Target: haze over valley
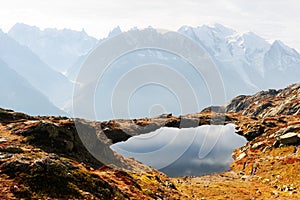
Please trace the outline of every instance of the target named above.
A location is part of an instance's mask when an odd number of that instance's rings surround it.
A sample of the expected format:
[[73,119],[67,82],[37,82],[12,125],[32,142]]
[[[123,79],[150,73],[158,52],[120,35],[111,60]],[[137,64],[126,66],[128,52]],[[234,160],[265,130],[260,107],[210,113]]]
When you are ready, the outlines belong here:
[[[97,39],[88,35],[84,30],[80,31],[65,29],[56,29],[50,28],[42,30],[35,26],[17,23],[7,33],[0,31],[0,51],[1,67],[6,69],[1,75],[10,80],[14,80],[15,84],[2,84],[0,89],[2,94],[6,93],[5,100],[1,101],[1,106],[35,115],[46,115],[51,114],[73,116],[73,101],[80,97],[74,97],[73,94],[77,76],[84,62],[96,47],[107,40],[123,33],[119,27],[112,30],[106,38]],[[159,50],[140,50],[114,61],[100,81],[95,94],[95,120],[106,120],[116,118],[127,118],[150,117],[164,113],[172,113],[176,115],[198,112],[204,108],[216,103],[211,98],[213,92],[207,87],[205,77],[196,73],[194,68],[182,58]],[[219,23],[212,26],[204,25],[196,27],[182,26],[177,32],[190,38],[208,52],[216,66],[224,85],[225,97],[218,100],[217,104],[222,105],[235,96],[242,94],[252,94],[258,91],[273,88],[281,88],[298,81],[300,58],[299,52],[278,40],[271,43],[252,32],[240,33]],[[121,77],[134,68],[146,64],[155,64],[166,65],[179,73],[195,92],[195,105],[179,105],[174,95],[161,86],[150,85],[139,90],[130,99],[127,110],[113,113],[109,105],[113,94],[113,89]],[[139,77],[168,77],[171,81],[173,75],[161,73],[151,74],[140,71]],[[29,90],[21,97],[15,95],[15,90]],[[182,81],[175,81],[175,87],[184,89]],[[130,82],[126,81],[124,88],[130,88]],[[127,101],[127,99],[117,99],[118,102]],[[33,105],[25,104],[20,102],[29,102]],[[149,28],[145,31],[150,31],[155,29]],[[8,91],[8,87],[14,87]],[[175,75],[173,80],[177,80]],[[180,106],[185,108],[180,110]]]

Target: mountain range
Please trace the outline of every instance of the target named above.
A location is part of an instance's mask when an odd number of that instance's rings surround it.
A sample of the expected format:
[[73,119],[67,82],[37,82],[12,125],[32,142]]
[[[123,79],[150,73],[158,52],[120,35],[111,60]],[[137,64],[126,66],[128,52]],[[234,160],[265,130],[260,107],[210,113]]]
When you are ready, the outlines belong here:
[[[25,78],[33,87],[43,94],[56,106],[62,109],[65,103],[71,99],[72,84],[64,75],[57,71],[52,68],[46,64],[34,53],[26,46],[20,44],[13,39],[5,33],[0,32],[0,57],[9,67],[15,71],[21,76]],[[33,96],[27,96],[31,98],[36,98]],[[6,87],[4,84],[2,87]]]
[[2,87],[0,87],[0,91],[1,105],[11,109],[15,109],[21,111],[27,112],[33,115],[46,115],[50,114],[61,115],[65,115],[66,113],[56,107],[49,101],[47,97],[30,84],[25,78],[21,76],[15,71],[8,66],[5,62],[0,59],[0,82]]
[[[299,78],[294,74],[299,74],[300,70],[300,55],[296,50],[285,45],[282,41],[276,40],[271,44],[264,39],[252,32],[248,32],[240,34],[233,30],[225,27],[219,24],[215,24],[213,27],[203,26],[194,28],[192,27],[184,26],[179,29],[179,32],[188,36],[203,46],[209,53],[216,63],[224,77],[225,84],[237,86],[237,82],[242,84],[244,87],[258,91],[263,89],[274,88],[278,88],[299,81]],[[243,80],[232,81],[232,77]],[[244,93],[247,91],[239,91]]]
[[[7,79],[14,80],[16,87],[15,91],[21,90],[23,82],[27,82],[28,88],[34,89],[36,93],[28,93],[27,99],[39,100],[40,107],[34,111],[25,106],[19,107],[14,105],[22,105],[22,99],[11,96],[6,98],[5,102],[1,100],[0,105],[8,106],[14,109],[32,114],[46,114],[47,108],[53,107],[52,114],[61,114],[62,110],[72,114],[72,97],[73,87],[81,66],[95,47],[103,41],[123,33],[119,27],[111,31],[107,37],[98,40],[88,35],[84,30],[80,31],[51,29],[42,30],[35,26],[18,23],[10,29],[8,33],[0,32],[0,51],[1,67],[14,71],[10,73],[3,69],[3,74]],[[198,27],[182,26],[177,32],[190,38],[207,51],[217,67],[223,80],[226,96],[225,102],[240,94],[250,94],[268,88],[279,88],[299,81],[298,74],[300,74],[300,55],[296,50],[285,45],[282,41],[276,40],[271,43],[252,32],[240,33],[232,29],[219,24],[211,26],[204,25]],[[186,64],[175,59],[173,55],[162,53],[156,50],[138,52],[116,62],[116,67],[111,70],[111,80],[107,80],[106,85],[111,85],[95,95],[105,105],[98,108],[105,113],[98,118],[110,119],[114,117],[105,104],[111,100],[105,98],[118,79],[134,66],[150,62],[154,60],[166,65],[171,63],[173,67],[183,73],[197,90],[196,95],[202,102],[198,111],[210,105],[209,92],[205,86],[205,80],[198,82],[201,78],[190,75],[194,73]],[[158,98],[154,99],[153,92],[156,90],[150,90],[140,94],[144,97],[134,101],[134,117],[143,117],[149,115],[143,102],[156,102]],[[167,111],[175,114],[186,114],[176,110],[177,104],[173,104],[170,99],[161,95],[162,105],[169,104]],[[3,91],[8,88],[7,84],[1,84],[0,89]],[[123,73],[115,71],[121,67]],[[10,105],[6,102],[15,102]],[[45,96],[37,99],[37,96]],[[121,115],[115,117],[125,117]]]
[[48,28],[41,30],[35,26],[30,26],[21,23],[17,23],[9,30],[8,35],[22,45],[26,46],[29,48],[37,55],[48,65],[54,69],[62,73],[67,71],[69,67],[73,65],[77,61],[78,57],[88,53],[97,43],[97,39],[88,35],[84,30],[80,31],[76,31],[68,29],[59,30],[54,28]]

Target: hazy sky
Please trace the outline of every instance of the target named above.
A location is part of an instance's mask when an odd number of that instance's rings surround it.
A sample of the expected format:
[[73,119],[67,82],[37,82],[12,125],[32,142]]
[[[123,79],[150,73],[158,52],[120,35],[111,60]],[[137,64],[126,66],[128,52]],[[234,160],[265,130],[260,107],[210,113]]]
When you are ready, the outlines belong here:
[[92,35],[98,38],[106,36],[111,29],[118,25],[123,29],[126,30],[135,26],[142,27],[152,26],[158,28],[177,30],[180,26],[185,25],[197,26],[216,22],[233,28],[240,32],[247,31],[253,31],[265,38],[269,40],[279,39],[300,51],[300,1],[296,0],[231,0],[227,1],[223,0],[130,0],[53,0],[49,1],[43,0],[10,0],[1,2],[0,11],[0,28],[6,31],[17,22],[21,22],[32,25],[36,25],[42,28],[50,27],[65,28],[80,30],[84,28],[88,34]]

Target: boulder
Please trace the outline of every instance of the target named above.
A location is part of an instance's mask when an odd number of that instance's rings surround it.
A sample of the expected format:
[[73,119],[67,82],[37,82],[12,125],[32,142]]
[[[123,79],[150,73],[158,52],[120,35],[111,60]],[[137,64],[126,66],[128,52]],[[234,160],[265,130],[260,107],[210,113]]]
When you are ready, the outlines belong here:
[[244,152],[242,153],[241,154],[237,156],[236,160],[240,160],[246,156],[247,154]]
[[261,147],[264,143],[265,142],[256,142],[258,143],[254,143],[251,147],[252,149],[256,149]]
[[0,138],[0,144],[8,142],[7,141],[7,139],[5,138]]
[[287,133],[279,137],[279,140],[281,144],[285,145],[289,145],[298,144],[300,142],[300,138],[299,138],[298,134],[297,134],[293,132],[288,132],[290,133]]
[[298,132],[300,129],[300,124],[296,124],[292,125],[289,125],[284,131],[284,133],[294,132]]

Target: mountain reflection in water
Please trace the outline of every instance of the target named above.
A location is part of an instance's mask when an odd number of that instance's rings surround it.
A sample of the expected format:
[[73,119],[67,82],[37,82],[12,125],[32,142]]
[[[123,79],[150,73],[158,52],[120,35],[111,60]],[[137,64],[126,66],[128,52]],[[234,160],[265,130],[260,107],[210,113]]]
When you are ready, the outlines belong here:
[[182,129],[174,128],[168,128],[164,127],[150,133],[133,137],[124,142],[117,143],[111,146],[112,149],[125,157],[131,157],[143,163],[153,167],[163,172],[172,177],[180,176],[203,175],[229,170],[230,164],[233,160],[231,156],[234,149],[246,144],[246,139],[240,136],[235,133],[235,127],[232,123],[224,126],[220,125],[206,125],[195,128],[186,128]]

